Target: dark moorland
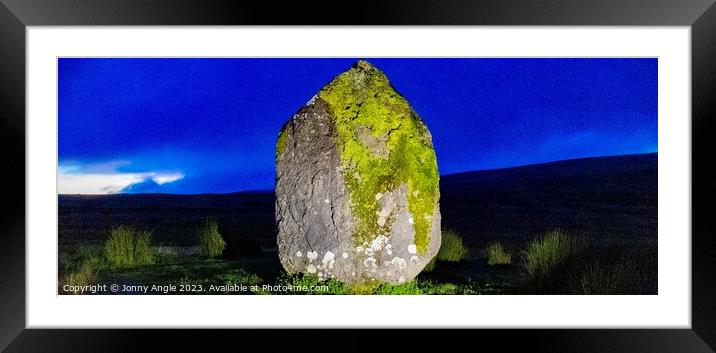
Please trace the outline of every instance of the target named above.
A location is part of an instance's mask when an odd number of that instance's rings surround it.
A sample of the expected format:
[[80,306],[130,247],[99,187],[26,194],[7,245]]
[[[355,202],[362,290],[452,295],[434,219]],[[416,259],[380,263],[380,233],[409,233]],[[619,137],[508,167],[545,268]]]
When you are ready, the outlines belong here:
[[[442,228],[451,230],[461,238],[469,253],[461,261],[438,263],[434,270],[420,275],[417,280],[461,286],[470,290],[444,290],[439,293],[579,293],[584,294],[621,293],[656,294],[657,182],[657,153],[571,160],[504,169],[463,173],[443,176],[440,183]],[[227,246],[221,259],[203,260],[187,255],[187,260],[159,261],[152,270],[142,273],[141,269],[99,271],[98,279],[131,282],[172,279],[189,281],[212,275],[212,271],[241,273],[240,278],[250,277],[254,283],[273,283],[283,276],[276,251],[274,224],[274,196],[271,190],[225,194],[179,195],[165,194],[59,195],[59,224],[60,278],[69,271],[73,260],[80,248],[101,248],[113,227],[125,225],[150,231],[152,245],[172,249],[171,254],[190,254],[196,245],[196,228],[208,219],[215,219]],[[588,243],[591,260],[577,271],[565,260],[559,273],[566,277],[553,281],[526,281],[524,252],[529,242],[557,229],[572,238]],[[511,263],[498,266],[487,265],[485,247],[498,241],[512,256]],[[622,271],[639,277],[626,279],[619,277]],[[159,277],[146,276],[150,271]]]

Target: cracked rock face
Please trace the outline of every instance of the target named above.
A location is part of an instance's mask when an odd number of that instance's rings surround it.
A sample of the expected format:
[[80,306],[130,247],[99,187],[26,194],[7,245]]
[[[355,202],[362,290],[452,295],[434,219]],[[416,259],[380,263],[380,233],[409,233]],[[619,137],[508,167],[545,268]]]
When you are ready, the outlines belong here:
[[404,98],[395,91],[383,73],[365,61],[360,61],[327,85],[290,119],[282,129],[277,142],[276,215],[278,230],[278,250],[281,263],[289,273],[313,274],[322,279],[335,278],[345,283],[363,283],[377,281],[397,284],[413,279],[437,253],[440,245],[440,215],[437,165],[430,135],[426,127]]

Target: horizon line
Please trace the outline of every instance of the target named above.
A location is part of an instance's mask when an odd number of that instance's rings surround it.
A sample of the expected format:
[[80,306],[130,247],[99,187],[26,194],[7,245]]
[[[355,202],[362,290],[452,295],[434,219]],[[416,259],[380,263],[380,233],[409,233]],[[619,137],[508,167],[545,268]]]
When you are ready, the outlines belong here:
[[[548,164],[572,161],[592,159],[602,158],[634,156],[654,154],[658,154],[658,150],[653,152],[631,153],[626,154],[602,155],[554,160],[511,166],[486,169],[480,169],[443,174],[440,175],[441,178],[459,174],[479,172],[485,172],[503,170]],[[184,195],[188,196],[195,195],[225,195],[241,193],[264,193],[273,191],[273,187],[266,189],[247,189],[221,193],[163,193],[159,192],[151,193],[122,193],[104,194],[82,193],[66,194],[58,193],[57,196],[97,196],[120,195]]]

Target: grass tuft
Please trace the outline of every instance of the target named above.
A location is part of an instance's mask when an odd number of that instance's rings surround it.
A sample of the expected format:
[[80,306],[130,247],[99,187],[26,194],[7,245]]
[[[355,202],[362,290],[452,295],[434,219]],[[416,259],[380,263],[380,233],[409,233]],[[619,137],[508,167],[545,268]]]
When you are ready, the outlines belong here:
[[153,254],[151,248],[151,236],[150,232],[137,230],[124,226],[114,227],[110,232],[110,237],[106,242],[104,248],[104,255],[111,268],[129,268],[153,264]]
[[91,258],[85,260],[81,263],[76,271],[70,272],[63,276],[63,277],[59,282],[59,287],[62,288],[66,285],[73,286],[85,286],[93,284],[96,282],[97,266],[97,262],[98,262],[96,258]]
[[225,242],[218,230],[218,223],[214,220],[207,220],[201,227],[199,230],[199,242],[200,254],[205,257],[212,258],[221,256],[226,246]]
[[423,272],[431,272],[435,269],[437,258],[437,256],[434,256],[428,264],[424,267]]
[[579,273],[583,265],[583,256],[586,252],[587,246],[586,240],[568,236],[560,230],[555,230],[542,237],[532,241],[527,245],[527,249],[522,251],[522,256],[528,277],[537,290],[549,292],[560,292],[573,281],[573,277]]
[[438,261],[453,262],[458,262],[464,259],[467,255],[468,251],[459,235],[455,231],[449,230],[444,230],[442,234],[441,246],[436,257]]
[[655,242],[643,241],[628,247],[621,243],[611,244],[599,256],[595,256],[585,267],[578,279],[578,283],[574,284],[573,292],[580,294],[593,295],[657,294],[658,290],[657,285],[658,281],[657,274],[657,249]]
[[512,257],[510,253],[506,251],[500,242],[494,242],[489,244],[486,250],[487,255],[488,265],[494,266],[495,265],[507,265],[511,264]]

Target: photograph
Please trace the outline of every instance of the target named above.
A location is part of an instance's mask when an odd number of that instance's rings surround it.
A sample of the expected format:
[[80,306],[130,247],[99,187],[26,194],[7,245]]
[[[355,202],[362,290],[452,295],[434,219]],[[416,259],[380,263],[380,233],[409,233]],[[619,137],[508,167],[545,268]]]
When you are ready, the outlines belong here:
[[0,352],[129,352],[184,349],[194,341],[208,351],[259,341],[273,348],[335,341],[340,349],[371,345],[388,332],[388,344],[410,349],[431,342],[470,342],[509,351],[584,352],[714,352],[716,327],[713,206],[716,187],[713,105],[716,79],[716,0],[642,0],[529,2],[511,0],[362,2],[351,8],[292,6],[285,12],[266,2],[0,0],[0,106],[5,204],[0,251]]
[[658,295],[658,57],[57,57],[57,295]]

